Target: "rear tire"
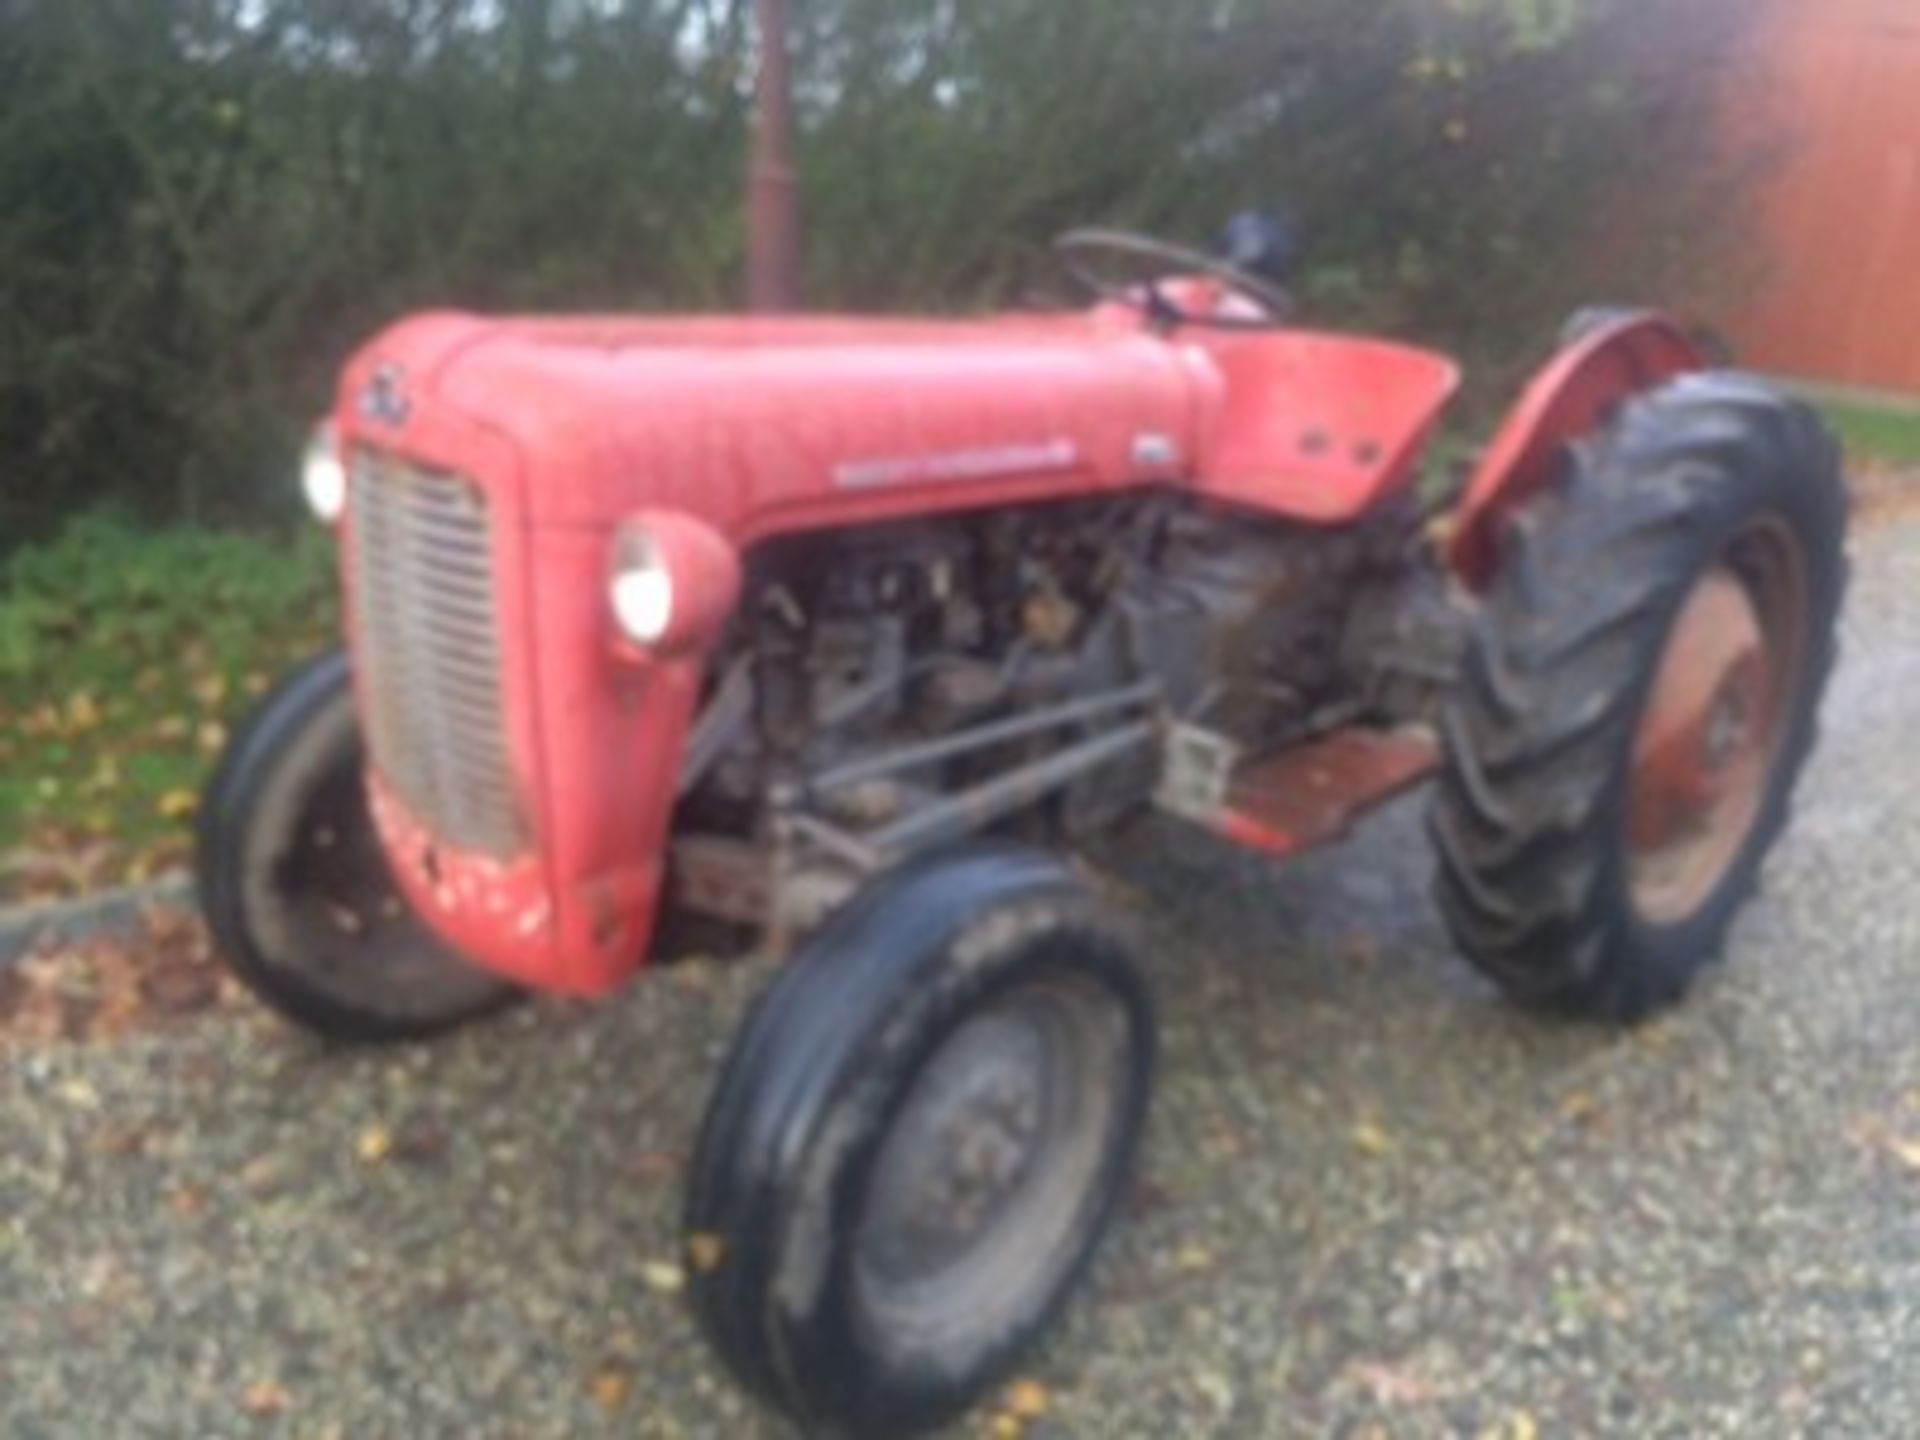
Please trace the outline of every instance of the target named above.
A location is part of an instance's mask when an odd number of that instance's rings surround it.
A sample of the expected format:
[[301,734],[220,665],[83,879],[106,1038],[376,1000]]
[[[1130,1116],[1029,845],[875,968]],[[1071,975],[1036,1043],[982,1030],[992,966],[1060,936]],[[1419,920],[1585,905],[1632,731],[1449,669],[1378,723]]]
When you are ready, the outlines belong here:
[[811,1433],[893,1437],[916,1433],[955,1417],[1003,1377],[1049,1322],[1089,1260],[1132,1163],[1146,1107],[1153,1052],[1152,1011],[1126,933],[1057,860],[1008,844],[982,844],[878,877],[787,963],[743,1025],[713,1098],[695,1156],[686,1217],[691,1294],[700,1323],[725,1363],[746,1387]]
[[421,1038],[476,1020],[518,999],[519,989],[473,966],[431,934],[397,894],[371,819],[364,789],[364,754],[345,652],[333,652],[298,669],[267,697],[230,742],[203,801],[198,839],[197,876],[202,906],[217,946],[237,976],[257,997],[298,1025],[332,1041],[380,1042]]
[[1626,1023],[1677,1002],[1720,948],[1789,812],[1791,795],[1815,737],[1817,709],[1836,655],[1835,627],[1846,583],[1846,499],[1837,446],[1813,410],[1752,378],[1719,372],[1688,377],[1630,402],[1610,430],[1573,450],[1557,483],[1522,507],[1510,522],[1503,564],[1478,616],[1445,725],[1446,761],[1430,818],[1439,861],[1435,895],[1455,939],[1468,958],[1515,997],[1578,1016]]

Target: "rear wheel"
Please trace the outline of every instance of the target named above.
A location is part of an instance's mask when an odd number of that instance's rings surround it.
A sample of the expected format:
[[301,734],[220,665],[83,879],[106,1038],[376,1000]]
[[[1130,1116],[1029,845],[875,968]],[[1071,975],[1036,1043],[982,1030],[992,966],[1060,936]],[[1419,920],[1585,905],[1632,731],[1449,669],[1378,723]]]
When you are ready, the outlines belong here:
[[1440,862],[1436,897],[1467,956],[1516,996],[1584,1016],[1630,1021],[1676,1001],[1716,952],[1786,819],[1835,654],[1834,628],[1845,585],[1845,495],[1836,447],[1814,412],[1754,379],[1719,373],[1687,378],[1630,403],[1614,427],[1573,453],[1560,480],[1513,518],[1504,564],[1473,630],[1463,676],[1446,718],[1447,761],[1431,817]]
[[1090,1256],[1128,1171],[1144,1115],[1153,1047],[1151,1013],[1126,935],[1056,860],[998,843],[911,865],[876,881],[811,940],[770,986],[735,1043],[698,1146],[687,1207],[688,1250],[697,1313],[724,1361],[752,1391],[805,1426],[831,1433],[901,1435],[937,1425],[975,1402],[1040,1334]]
[[265,700],[229,745],[202,805],[197,866],[201,899],[214,939],[236,974],[259,998],[302,1027],[338,1041],[386,1041],[422,1037],[476,1019],[516,999],[517,988],[471,965],[430,933],[397,893],[372,821],[365,792],[364,755],[345,653],[335,652],[299,668]]

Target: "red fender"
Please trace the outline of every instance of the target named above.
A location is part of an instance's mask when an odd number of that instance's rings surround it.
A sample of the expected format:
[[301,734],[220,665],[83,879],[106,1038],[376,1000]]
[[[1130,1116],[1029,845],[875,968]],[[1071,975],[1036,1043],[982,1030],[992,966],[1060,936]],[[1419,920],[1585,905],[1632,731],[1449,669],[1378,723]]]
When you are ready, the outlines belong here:
[[1709,365],[1699,346],[1672,320],[1650,312],[1630,315],[1598,328],[1565,349],[1535,377],[1485,453],[1461,503],[1448,555],[1454,569],[1469,587],[1478,592],[1489,584],[1498,568],[1497,521],[1547,482],[1563,447],[1602,428],[1627,398]]
[[1251,335],[1209,335],[1190,348],[1201,401],[1203,420],[1195,485],[1208,495],[1301,522],[1328,525],[1352,523],[1411,480],[1423,449],[1461,378],[1454,361],[1431,352],[1359,337],[1282,330]]

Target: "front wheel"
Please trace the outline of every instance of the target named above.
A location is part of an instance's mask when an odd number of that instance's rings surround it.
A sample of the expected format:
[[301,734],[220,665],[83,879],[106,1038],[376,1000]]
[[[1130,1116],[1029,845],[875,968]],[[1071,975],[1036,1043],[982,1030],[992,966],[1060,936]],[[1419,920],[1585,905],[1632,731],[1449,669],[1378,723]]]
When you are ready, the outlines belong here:
[[231,741],[203,800],[198,841],[197,876],[201,901],[217,947],[241,981],[261,1000],[301,1026],[335,1041],[389,1041],[425,1037],[491,1013],[519,996],[517,988],[472,966],[427,931],[396,892],[371,818],[365,790],[364,753],[345,653],[334,651],[299,668],[268,696]]
[[1446,725],[1446,763],[1430,820],[1439,858],[1436,897],[1461,950],[1511,994],[1577,1015],[1629,1022],[1677,1001],[1718,950],[1787,817],[1792,793],[1814,739],[1817,710],[1835,658],[1835,628],[1845,586],[1846,499],[1837,447],[1811,408],[1745,376],[1717,373],[1686,378],[1632,402],[1609,430],[1574,451],[1559,481],[1513,517],[1502,568],[1477,620]]
[[741,1031],[711,1105],[695,1158],[686,1219],[696,1313],[726,1364],[751,1391],[813,1432],[879,1436],[912,1434],[955,1416],[1004,1375],[1061,1304],[1101,1235],[1129,1169],[1145,1113],[1153,1049],[1152,1015],[1127,934],[1055,860],[998,843],[911,865],[874,882],[787,963]]

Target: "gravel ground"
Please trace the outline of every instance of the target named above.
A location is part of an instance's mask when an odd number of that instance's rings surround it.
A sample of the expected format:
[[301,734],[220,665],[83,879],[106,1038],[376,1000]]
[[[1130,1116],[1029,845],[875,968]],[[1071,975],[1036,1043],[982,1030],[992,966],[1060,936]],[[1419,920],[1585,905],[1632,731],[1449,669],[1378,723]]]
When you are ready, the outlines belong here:
[[[1848,652],[1799,819],[1719,973],[1682,1013],[1627,1037],[1516,1017],[1462,968],[1426,907],[1417,805],[1389,812],[1346,847],[1283,871],[1183,839],[1124,858],[1119,874],[1156,930],[1168,1049],[1143,1180],[1083,1299],[1031,1369],[1052,1402],[1034,1437],[1920,1435],[1920,1057],[1920,998],[1907,972],[1920,951],[1920,772],[1907,757],[1920,706],[1920,519],[1894,517],[1862,538]],[[760,971],[704,967],[654,978],[606,1007],[540,1007],[431,1048],[378,1056],[327,1054],[246,1009],[108,1043],[17,1047],[0,1059],[0,1435],[751,1436],[769,1434],[711,1367],[673,1291],[679,1175],[720,1050]]]

